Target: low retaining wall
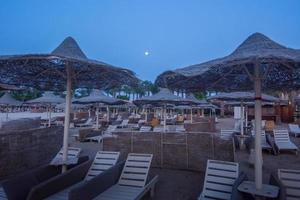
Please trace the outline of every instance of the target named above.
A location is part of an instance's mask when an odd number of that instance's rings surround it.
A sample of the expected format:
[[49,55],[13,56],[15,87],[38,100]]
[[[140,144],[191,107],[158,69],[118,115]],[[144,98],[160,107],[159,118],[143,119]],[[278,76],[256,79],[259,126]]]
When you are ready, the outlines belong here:
[[233,142],[222,140],[213,134],[209,133],[164,133],[164,134],[149,132],[145,133],[133,132],[114,132],[114,138],[105,138],[103,144],[104,150],[113,151],[121,151],[121,159],[126,159],[128,153],[132,152],[139,153],[149,153],[153,154],[152,167],[158,167],[180,169],[186,169],[200,171],[205,171],[207,159],[213,159],[229,161],[234,161],[234,151]]
[[0,179],[14,174],[23,172],[24,171],[41,165],[50,162],[51,160],[59,150],[62,145],[63,131],[63,127],[51,127],[49,128],[41,128],[21,131],[17,131],[2,133],[0,135]]

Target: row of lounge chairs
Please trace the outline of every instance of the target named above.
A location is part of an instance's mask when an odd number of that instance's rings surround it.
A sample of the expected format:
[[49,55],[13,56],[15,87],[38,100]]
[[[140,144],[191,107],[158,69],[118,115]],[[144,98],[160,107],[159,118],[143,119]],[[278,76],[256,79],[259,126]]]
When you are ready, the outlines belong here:
[[[286,129],[274,129],[273,132],[274,138],[274,142],[270,139],[270,135],[266,134],[264,130],[262,131],[261,136],[261,145],[263,150],[274,151],[278,154],[282,151],[287,151],[285,150],[296,152],[294,153],[298,154],[298,147],[290,140],[289,131]],[[226,140],[230,139],[234,137],[234,130],[227,130],[221,129],[220,136],[221,138]],[[255,137],[255,134],[252,130],[252,137]]]
[[[0,189],[0,200],[13,200],[28,199],[32,200],[47,199],[49,200],[54,199],[102,199],[106,200],[131,199],[141,199],[147,193],[151,191],[150,195],[154,195],[154,189],[155,185],[158,180],[158,176],[156,176],[149,181],[148,176],[152,159],[152,154],[129,153],[126,162],[119,162],[119,152],[103,151],[98,151],[93,161],[90,160],[86,157],[79,159],[77,164],[68,167],[68,171],[64,173],[60,174],[60,168],[50,164],[33,172],[18,176],[12,179],[5,181]],[[80,148],[69,148],[68,157],[72,158],[79,156]],[[62,160],[61,150],[53,160]],[[51,172],[51,168],[55,169],[55,173]],[[43,174],[43,179],[40,178]]]
[[[249,198],[238,192],[238,187],[242,182],[247,180],[247,176],[242,172],[240,172],[238,163],[232,162],[213,160],[208,160],[206,169],[205,176],[204,184],[202,192],[198,198],[198,200],[218,199],[227,200],[236,200],[249,199]],[[283,200],[300,200],[300,170],[278,169],[277,174],[272,173],[270,179],[269,183],[272,185],[276,185],[280,188],[279,195],[276,199]]]

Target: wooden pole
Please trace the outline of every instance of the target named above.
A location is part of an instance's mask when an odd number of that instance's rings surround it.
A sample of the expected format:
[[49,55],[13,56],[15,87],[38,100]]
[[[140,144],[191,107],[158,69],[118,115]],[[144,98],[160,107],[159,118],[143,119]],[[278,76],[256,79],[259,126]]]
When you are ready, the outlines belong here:
[[63,160],[62,173],[66,171],[67,170],[67,166],[65,163],[67,162],[68,148],[68,138],[69,132],[70,116],[71,98],[71,86],[72,84],[71,69],[68,63],[66,67],[67,75],[67,90],[66,99],[65,118],[64,126],[63,145]]
[[261,138],[261,124],[262,119],[261,96],[261,79],[260,74],[259,63],[256,63],[254,67],[254,80],[255,100],[255,185],[257,190],[260,190],[262,187],[262,157]]

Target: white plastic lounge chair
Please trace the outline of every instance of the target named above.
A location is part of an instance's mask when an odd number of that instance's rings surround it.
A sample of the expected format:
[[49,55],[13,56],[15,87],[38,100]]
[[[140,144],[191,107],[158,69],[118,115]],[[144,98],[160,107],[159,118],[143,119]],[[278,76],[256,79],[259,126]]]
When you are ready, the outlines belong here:
[[294,134],[295,138],[296,137],[300,135],[300,129],[298,125],[296,124],[288,124],[289,129],[290,133]]
[[275,144],[277,148],[279,154],[281,150],[291,150],[296,152],[297,155],[298,151],[298,147],[292,142],[290,140],[289,134],[287,129],[274,129],[274,134]]
[[214,199],[218,199],[227,200],[231,199],[231,195],[234,183],[238,177],[239,173],[239,164],[234,162],[230,162],[214,160],[208,160],[207,162],[207,166],[206,170],[204,183],[203,190],[198,199],[199,200]]
[[151,126],[141,126],[140,130],[138,131],[143,132],[150,132],[151,130]]
[[[76,164],[78,160],[79,155],[81,151],[81,148],[72,147],[68,147],[68,153],[67,160],[67,164]],[[62,165],[63,150],[61,149],[58,153],[53,159],[50,163],[50,165]]]
[[129,120],[128,119],[124,119],[120,125],[117,126],[121,128],[126,128],[128,125]]
[[234,130],[231,130],[221,129],[220,136],[220,138],[226,140],[230,140],[233,136]]
[[163,126],[157,126],[153,128],[153,132],[164,132],[164,130]]
[[157,183],[158,177],[153,178],[146,186],[146,183],[150,166],[152,159],[152,154],[145,154],[129,153],[126,162],[120,177],[118,183],[114,185],[105,191],[95,198],[97,200],[136,200],[141,199],[150,189],[152,194],[153,190],[154,192],[154,188],[156,181]]
[[[98,151],[96,155],[92,164],[85,177],[83,181],[88,181],[97,176],[116,164],[119,158],[120,152],[104,151]],[[59,200],[68,199],[68,194],[71,189],[75,187],[79,184],[83,182],[81,181],[59,192],[45,199],[50,200],[54,200],[61,199]]]
[[[262,130],[261,135],[261,145],[262,149],[268,150],[272,150],[272,146],[267,142],[266,135],[264,130]],[[251,133],[253,137],[254,136],[255,138],[255,133],[252,129]]]
[[87,136],[85,140],[88,141],[92,141],[96,142],[101,143],[102,139],[106,137],[112,137],[112,132],[116,130],[117,126],[115,125],[109,125],[107,129],[104,131],[102,135],[88,137]]
[[184,125],[176,125],[176,129],[175,127],[176,132],[185,132],[186,131],[184,127]]
[[83,127],[92,126],[93,125],[93,121],[92,118],[88,118],[86,122],[78,124],[75,125],[78,127]]
[[300,170],[281,169],[278,169],[278,177],[279,179],[285,187],[286,189],[286,200],[299,200],[300,198]]
[[8,199],[3,188],[1,186],[0,188],[0,200],[7,200]]

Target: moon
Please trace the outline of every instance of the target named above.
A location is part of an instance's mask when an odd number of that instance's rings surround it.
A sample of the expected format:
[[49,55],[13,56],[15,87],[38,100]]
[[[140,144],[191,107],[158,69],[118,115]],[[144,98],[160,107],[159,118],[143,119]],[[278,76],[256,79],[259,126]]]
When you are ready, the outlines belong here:
[[145,56],[148,56],[149,54],[148,50],[147,52],[146,50],[144,53]]

